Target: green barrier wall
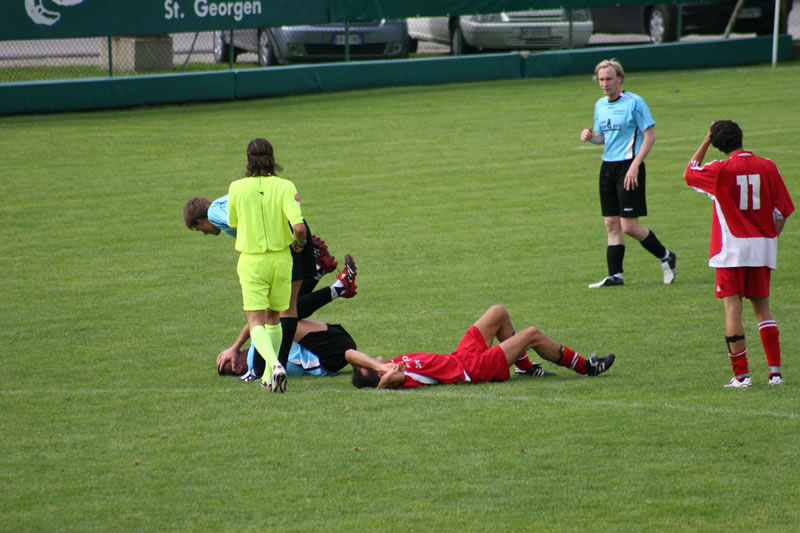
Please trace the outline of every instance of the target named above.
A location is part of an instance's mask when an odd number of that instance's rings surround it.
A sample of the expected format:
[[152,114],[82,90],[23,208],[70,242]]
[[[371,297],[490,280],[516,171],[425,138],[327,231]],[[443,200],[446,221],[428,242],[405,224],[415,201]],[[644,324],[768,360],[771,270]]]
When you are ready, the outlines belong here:
[[[619,60],[627,71],[666,70],[700,68],[766,63],[770,63],[772,59],[772,36],[754,38],[674,43],[658,45],[592,48],[568,51],[570,53],[552,52],[544,52],[525,56],[522,63],[522,77],[552,77],[556,76],[593,73],[595,65],[604,59],[615,58]],[[791,35],[780,35],[778,45],[778,59],[784,61],[793,58]]]
[[[510,53],[424,59],[395,60],[281,67],[201,73],[32,82],[0,84],[0,114],[32,113],[120,108],[135,106],[262,97],[395,86],[419,85],[584,74],[591,74],[596,63],[603,59],[615,57],[630,71],[720,67],[771,62],[771,37],[752,38],[658,45],[591,48],[530,54]],[[779,38],[778,58],[783,61],[792,58],[792,41],[788,34]]]
[[0,84],[0,114],[72,111],[130,107],[141,105],[168,104],[197,101],[231,100],[236,98],[235,81],[235,71],[220,71],[218,72],[122,77],[114,78],[42,81]]
[[342,64],[336,63],[314,66],[292,66],[269,69],[250,69],[237,72],[237,98],[244,98],[349,90],[380,87],[437,84],[520,78],[520,55],[516,53],[497,54],[423,59],[375,61]]

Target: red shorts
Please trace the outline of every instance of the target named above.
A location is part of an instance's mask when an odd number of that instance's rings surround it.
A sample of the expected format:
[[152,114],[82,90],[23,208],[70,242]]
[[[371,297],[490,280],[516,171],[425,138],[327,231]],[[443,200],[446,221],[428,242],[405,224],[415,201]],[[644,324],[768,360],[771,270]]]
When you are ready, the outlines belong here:
[[509,365],[502,349],[499,344],[489,348],[479,328],[472,325],[464,335],[452,355],[460,360],[470,378],[471,383],[478,383],[494,381],[505,381],[509,379]]
[[716,298],[723,298],[729,296],[738,295],[748,298],[765,298],[769,296],[770,288],[771,268],[764,266],[760,267],[748,267],[716,268]]

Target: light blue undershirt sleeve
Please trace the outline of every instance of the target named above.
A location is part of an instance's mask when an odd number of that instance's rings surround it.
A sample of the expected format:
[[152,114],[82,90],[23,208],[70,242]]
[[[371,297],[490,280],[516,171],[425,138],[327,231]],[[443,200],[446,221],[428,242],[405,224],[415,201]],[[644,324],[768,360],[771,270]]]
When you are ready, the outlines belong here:
[[228,210],[227,206],[228,198],[228,194],[212,202],[208,210],[208,220],[215,226],[233,237],[236,237],[236,230],[231,228],[228,224]]
[[[325,375],[329,374],[320,366],[319,358],[312,352],[294,342],[290,350],[288,364],[286,370],[288,376],[317,375]],[[248,369],[253,371],[254,365],[255,349],[252,343],[248,351],[247,359]]]

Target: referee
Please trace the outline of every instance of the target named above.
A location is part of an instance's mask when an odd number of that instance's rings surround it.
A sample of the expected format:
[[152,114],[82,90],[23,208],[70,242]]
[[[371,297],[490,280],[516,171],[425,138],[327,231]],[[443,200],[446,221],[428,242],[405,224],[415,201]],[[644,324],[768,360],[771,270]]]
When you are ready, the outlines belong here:
[[676,255],[665,248],[652,231],[639,223],[638,218],[647,215],[646,194],[646,173],[644,160],[655,142],[654,122],[646,102],[640,96],[622,89],[624,74],[622,65],[614,59],[601,61],[595,68],[595,76],[604,94],[595,104],[593,129],[583,129],[580,135],[581,141],[604,145],[599,182],[601,209],[608,237],[607,256],[608,276],[596,283],[590,284],[589,288],[623,286],[623,263],[625,252],[625,235],[634,236],[643,247],[660,260],[664,284],[671,284],[676,276]]

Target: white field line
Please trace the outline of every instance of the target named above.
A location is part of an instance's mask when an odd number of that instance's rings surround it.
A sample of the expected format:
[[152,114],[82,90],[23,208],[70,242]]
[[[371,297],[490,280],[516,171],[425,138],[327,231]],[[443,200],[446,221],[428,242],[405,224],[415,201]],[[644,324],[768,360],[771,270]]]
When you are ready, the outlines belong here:
[[[682,405],[671,403],[654,403],[628,402],[613,400],[591,400],[592,407],[605,406],[623,409],[650,410],[675,410],[693,414],[727,414],[735,416],[746,416],[761,417],[766,416],[794,420],[800,420],[800,414],[792,412],[787,412],[768,410],[744,409],[739,406],[735,408],[691,405]],[[506,399],[513,403],[532,402],[539,404],[545,403],[554,404],[574,404],[581,405],[586,404],[585,400],[581,400],[558,397],[549,397],[545,398],[514,395],[516,396],[504,396],[496,394],[475,393],[465,394],[460,394],[456,391],[437,391],[436,396],[456,397],[462,399],[480,398],[493,399]],[[728,392],[743,392],[747,395],[747,391],[732,391]]]
[[[614,400],[591,400],[592,407],[605,406],[620,409],[649,411],[656,410],[684,412],[690,414],[716,415],[721,414],[742,417],[768,417],[791,420],[800,420],[800,413],[770,410],[741,408],[741,402],[735,407],[722,407],[693,405],[682,405],[674,403],[655,403],[629,402]],[[490,394],[477,391],[468,386],[452,387],[445,391],[438,387],[432,390],[404,391],[406,392],[389,391],[375,392],[375,394],[405,394],[419,396],[434,395],[438,398],[443,397],[465,400],[497,399],[506,400],[517,405],[522,403],[547,404],[566,404],[583,405],[587,400],[558,397],[536,397],[517,395]],[[213,391],[203,388],[185,388],[171,389],[155,388],[133,389],[21,389],[0,391],[0,397],[5,396],[52,394],[57,395],[125,395],[158,394],[170,395],[183,394],[230,394],[238,391],[230,389],[221,389]],[[355,393],[352,391],[322,387],[304,391],[301,394]],[[749,391],[731,390],[728,394],[745,396]],[[272,395],[265,392],[265,396],[279,398],[283,396]]]
[[[678,143],[682,144],[690,141],[698,145],[703,140],[704,132],[701,132],[701,134],[693,136],[686,136],[665,138],[657,138],[656,144],[653,149],[676,150],[686,150],[682,147],[663,147],[664,144]],[[771,135],[783,133],[794,133],[794,129],[786,128],[761,131],[746,132],[747,138],[765,135]],[[578,150],[602,150],[602,145],[595,145],[588,143],[582,143],[574,148]],[[796,150],[777,150],[770,147],[770,152],[775,152],[796,153]],[[714,152],[721,157],[724,155],[719,152]],[[691,153],[686,157],[691,157]]]

